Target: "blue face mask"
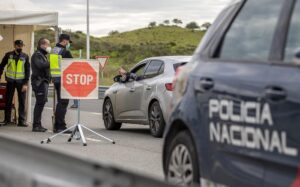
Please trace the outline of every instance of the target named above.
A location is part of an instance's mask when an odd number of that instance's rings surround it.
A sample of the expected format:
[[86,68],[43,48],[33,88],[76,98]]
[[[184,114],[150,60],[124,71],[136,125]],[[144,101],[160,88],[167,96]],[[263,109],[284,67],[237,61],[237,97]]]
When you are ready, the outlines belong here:
[[71,45],[69,42],[66,47],[66,49],[68,49],[72,46]]

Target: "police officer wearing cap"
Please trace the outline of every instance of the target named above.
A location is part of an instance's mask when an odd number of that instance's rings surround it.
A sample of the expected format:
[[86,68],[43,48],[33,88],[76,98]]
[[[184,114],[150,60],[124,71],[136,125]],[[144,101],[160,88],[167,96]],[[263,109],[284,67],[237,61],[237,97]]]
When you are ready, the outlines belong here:
[[47,56],[51,51],[50,42],[47,38],[42,38],[38,41],[38,45],[37,49],[32,56],[31,59],[32,74],[31,79],[32,88],[35,94],[36,100],[36,104],[35,102],[33,121],[33,127],[32,131],[35,132],[45,132],[48,130],[42,126],[41,119],[42,114],[45,104],[47,101],[48,90],[50,79],[50,63]]
[[[53,49],[50,55],[50,70],[52,79],[54,83],[55,88],[57,95],[57,103],[56,107],[55,116],[54,133],[58,133],[64,131],[67,127],[66,128],[65,117],[69,101],[68,99],[62,99],[61,96],[61,75],[60,66],[63,58],[73,58],[71,52],[68,50],[72,42],[69,35],[65,34],[61,34],[59,37],[59,41]],[[69,131],[65,132],[68,133],[72,133]]]
[[15,91],[17,88],[19,107],[18,111],[19,115],[18,124],[17,126],[22,127],[27,127],[25,120],[25,108],[26,92],[28,88],[28,82],[30,75],[30,66],[29,59],[28,55],[22,52],[24,45],[23,40],[16,40],[14,43],[14,51],[9,52],[5,54],[0,65],[0,75],[2,76],[5,67],[6,67],[6,71],[5,75],[7,83],[6,92],[5,118],[4,123],[6,125],[11,123],[11,117],[12,103]]

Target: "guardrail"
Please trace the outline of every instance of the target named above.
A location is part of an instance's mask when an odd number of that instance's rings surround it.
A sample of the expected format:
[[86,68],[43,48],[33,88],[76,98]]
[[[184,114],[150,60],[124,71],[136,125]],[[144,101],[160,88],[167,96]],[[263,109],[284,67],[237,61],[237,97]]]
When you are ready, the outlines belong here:
[[0,186],[3,187],[60,187],[171,187],[171,185],[145,177],[111,167],[104,166],[95,161],[85,160],[43,148],[43,147],[20,142],[3,136],[0,136]]
[[[99,85],[98,90],[99,99],[103,99],[104,97],[105,91],[110,87],[108,86],[100,86]],[[54,89],[53,85],[50,85],[48,91],[48,96],[51,97],[53,96],[53,89]]]

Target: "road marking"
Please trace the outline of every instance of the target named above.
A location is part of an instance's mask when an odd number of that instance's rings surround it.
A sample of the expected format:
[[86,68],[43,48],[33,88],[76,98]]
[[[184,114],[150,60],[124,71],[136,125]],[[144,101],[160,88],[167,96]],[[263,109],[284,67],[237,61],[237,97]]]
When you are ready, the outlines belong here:
[[90,114],[98,115],[102,115],[102,113],[92,112]]

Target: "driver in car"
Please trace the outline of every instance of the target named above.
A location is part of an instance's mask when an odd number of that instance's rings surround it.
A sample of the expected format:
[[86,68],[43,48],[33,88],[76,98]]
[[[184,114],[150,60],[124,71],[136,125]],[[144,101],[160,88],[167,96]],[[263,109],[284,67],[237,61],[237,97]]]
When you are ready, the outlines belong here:
[[127,82],[131,79],[136,80],[138,79],[138,76],[134,73],[127,72],[122,66],[119,70],[120,81],[123,83]]

